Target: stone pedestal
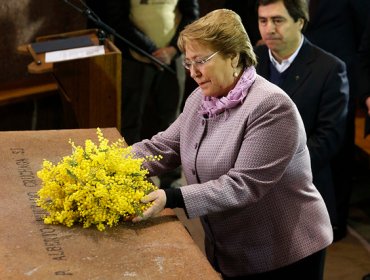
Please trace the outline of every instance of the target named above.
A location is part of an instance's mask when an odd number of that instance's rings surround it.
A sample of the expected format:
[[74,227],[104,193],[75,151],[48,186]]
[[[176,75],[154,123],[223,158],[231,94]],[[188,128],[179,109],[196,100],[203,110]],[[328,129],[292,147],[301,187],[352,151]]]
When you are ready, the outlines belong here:
[[[70,228],[60,225],[45,225],[41,219],[42,209],[36,206],[35,199],[41,182],[36,175],[44,159],[57,163],[63,156],[71,154],[71,147],[67,140],[71,139],[78,145],[83,145],[85,139],[92,139],[97,144],[96,129],[78,129],[70,130],[36,131],[0,132],[0,152],[1,156],[0,185],[0,279],[141,279],[198,279],[220,279],[189,235],[172,210],[164,210],[161,216],[138,224],[124,223],[100,233],[96,228],[83,229],[80,225]],[[115,128],[102,129],[105,137],[113,141],[121,137]]]

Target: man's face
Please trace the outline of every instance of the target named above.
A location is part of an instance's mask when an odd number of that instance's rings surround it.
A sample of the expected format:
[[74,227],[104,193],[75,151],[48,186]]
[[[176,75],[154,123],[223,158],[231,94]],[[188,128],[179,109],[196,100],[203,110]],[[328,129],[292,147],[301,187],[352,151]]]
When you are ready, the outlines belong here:
[[301,38],[301,31],[304,23],[303,19],[299,19],[296,23],[294,20],[289,14],[282,0],[274,3],[263,6],[259,6],[258,11],[259,30],[262,38],[266,45],[270,49],[277,60],[287,59],[298,48]]

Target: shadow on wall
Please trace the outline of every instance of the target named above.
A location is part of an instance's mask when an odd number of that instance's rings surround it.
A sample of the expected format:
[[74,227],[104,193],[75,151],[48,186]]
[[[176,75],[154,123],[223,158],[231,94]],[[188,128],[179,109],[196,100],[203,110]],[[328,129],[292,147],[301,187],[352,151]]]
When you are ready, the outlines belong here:
[[58,1],[32,0],[18,0],[16,1],[4,1],[0,6],[0,24],[2,31],[2,40],[4,43],[0,45],[0,57],[2,58],[0,66],[0,85],[5,82],[13,81],[23,78],[28,75],[27,70],[27,66],[32,60],[31,58],[17,53],[17,46],[33,42],[36,37],[49,35],[78,30],[86,28],[86,18],[74,10],[62,0]]

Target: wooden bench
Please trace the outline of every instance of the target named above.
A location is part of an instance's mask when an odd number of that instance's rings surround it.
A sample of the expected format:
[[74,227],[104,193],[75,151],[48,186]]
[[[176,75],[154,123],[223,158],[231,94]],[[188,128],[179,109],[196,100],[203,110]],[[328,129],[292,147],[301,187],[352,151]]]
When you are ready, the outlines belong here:
[[5,105],[14,103],[19,102],[34,100],[41,97],[52,94],[56,94],[58,89],[58,84],[51,75],[36,75],[29,78],[27,78],[16,81],[0,84],[0,105]]
[[48,74],[37,75],[33,75],[28,78],[20,79],[20,80],[3,83],[0,84],[0,106],[4,106],[16,103],[23,102],[34,102],[34,107],[32,115],[31,129],[36,129],[37,123],[37,116],[38,112],[37,101],[40,98],[51,95],[58,94],[58,85],[52,75],[48,73]]

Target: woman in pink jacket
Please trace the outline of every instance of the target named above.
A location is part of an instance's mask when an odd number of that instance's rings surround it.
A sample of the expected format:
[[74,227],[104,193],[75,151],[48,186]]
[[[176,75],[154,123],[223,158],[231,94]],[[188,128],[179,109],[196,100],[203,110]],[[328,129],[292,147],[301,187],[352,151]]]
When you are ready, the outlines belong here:
[[296,106],[283,91],[257,74],[254,67],[257,61],[248,37],[238,15],[230,10],[221,9],[213,11],[189,25],[181,32],[178,43],[185,56],[184,66],[199,86],[188,98],[182,113],[168,129],[156,135],[150,140],[144,140],[132,146],[138,156],[153,155],[163,155],[163,160],[148,162],[146,166],[152,176],[161,174],[182,165],[187,184],[182,187],[156,190],[145,197],[143,203],[154,202],[144,215],[135,218],[134,223],[156,215],[165,208],[183,207],[189,218],[200,217],[206,236],[205,244],[208,259],[224,279],[305,279],[315,280],[323,279],[325,249],[332,241],[332,231],[327,210],[323,200],[313,183],[304,127]]

